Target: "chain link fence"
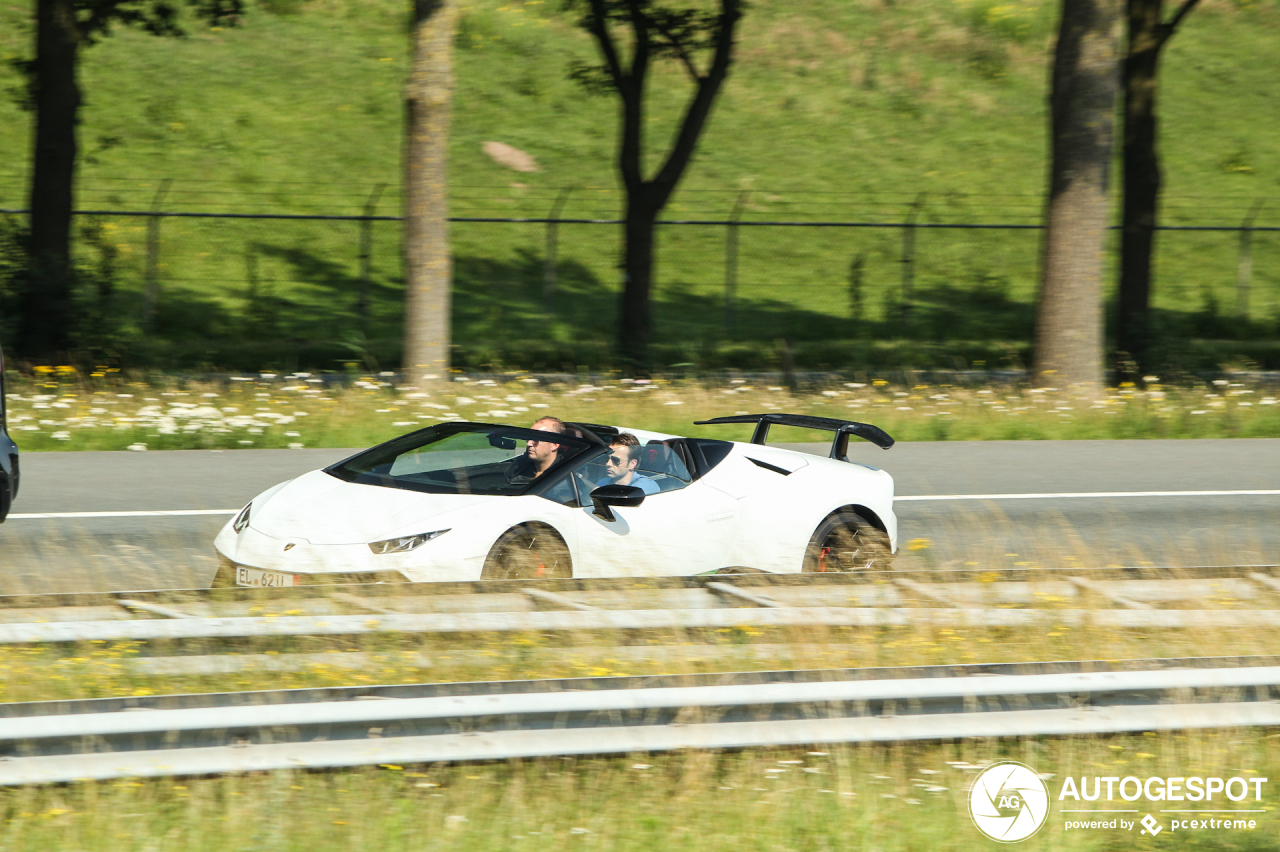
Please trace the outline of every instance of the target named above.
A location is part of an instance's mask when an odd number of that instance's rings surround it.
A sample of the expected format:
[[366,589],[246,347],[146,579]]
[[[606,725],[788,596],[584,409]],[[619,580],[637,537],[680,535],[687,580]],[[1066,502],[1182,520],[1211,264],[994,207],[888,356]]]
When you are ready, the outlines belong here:
[[[788,341],[888,340],[1005,342],[1025,347],[1032,329],[1040,243],[1041,198],[1014,195],[894,194],[685,190],[668,206],[658,230],[654,303],[657,343],[670,349],[668,360],[710,344],[753,348]],[[80,188],[76,246],[84,262],[110,265],[121,307],[147,333],[172,339],[333,340],[358,354],[365,341],[398,338],[403,285],[399,189],[390,185],[283,184],[246,190],[216,181],[118,180]],[[532,340],[607,349],[618,323],[621,193],[612,187],[541,187],[455,187],[451,211],[455,272],[455,339],[465,346],[494,349]],[[1203,336],[1257,335],[1280,320],[1280,204],[1265,198],[1166,198],[1157,246],[1155,307],[1171,315],[1196,316]],[[20,182],[0,180],[0,205],[13,215],[23,214]]]

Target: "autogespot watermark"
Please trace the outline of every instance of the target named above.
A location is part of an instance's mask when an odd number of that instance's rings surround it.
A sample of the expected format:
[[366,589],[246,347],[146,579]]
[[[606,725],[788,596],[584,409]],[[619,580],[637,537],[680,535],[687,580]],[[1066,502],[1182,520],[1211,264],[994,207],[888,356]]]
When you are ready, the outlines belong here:
[[[1064,831],[1133,831],[1154,837],[1164,832],[1220,833],[1255,830],[1267,808],[1262,805],[1267,779],[1250,772],[1248,777],[1174,777],[1098,776],[1066,777],[1060,782],[1056,802]],[[1029,838],[1050,821],[1050,792],[1044,776],[1025,764],[1002,760],[986,767],[974,778],[968,801],[970,815],[977,829],[991,839],[1009,844]],[[1131,803],[1137,807],[1106,807]]]

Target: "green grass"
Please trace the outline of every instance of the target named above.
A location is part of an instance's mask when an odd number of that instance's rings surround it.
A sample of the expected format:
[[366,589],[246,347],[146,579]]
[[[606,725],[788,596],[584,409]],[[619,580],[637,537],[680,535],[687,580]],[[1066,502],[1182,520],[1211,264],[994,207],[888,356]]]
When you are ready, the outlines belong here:
[[[1050,777],[1051,811],[1045,828],[1019,846],[1031,850],[1116,850],[1146,845],[1136,831],[1064,831],[1067,816],[1053,799],[1065,775],[1271,777],[1280,774],[1276,740],[1251,731],[1174,733],[1067,739],[988,740],[949,744],[910,744],[746,751],[726,754],[701,752],[609,758],[556,758],[462,766],[395,766],[328,773],[276,772],[224,778],[133,781],[0,790],[0,817],[8,850],[368,850],[441,850],[554,849],[845,852],[978,849],[990,844],[971,824],[965,800],[978,763],[1004,758],[1026,763]],[[1243,850],[1274,849],[1277,827],[1272,813],[1261,813],[1255,831],[1184,832],[1165,831],[1156,842],[1161,848]]]
[[[24,451],[324,447],[364,447],[437,422],[456,420],[521,424],[547,412],[560,417],[686,435],[746,440],[748,426],[697,426],[691,421],[730,414],[784,411],[871,422],[903,441],[1280,437],[1280,409],[1274,389],[1223,380],[1200,387],[1150,385],[1145,391],[1125,386],[1096,396],[1007,385],[983,387],[893,386],[884,381],[839,383],[793,392],[781,387],[736,380],[720,387],[688,381],[574,383],[543,387],[533,380],[458,382],[427,392],[397,389],[378,376],[367,376],[346,389],[327,389],[304,376],[285,381],[235,381],[226,386],[181,380],[122,381],[116,375],[82,378],[68,371],[37,382],[12,378],[8,400],[9,432]],[[777,442],[822,440],[811,430],[775,429],[769,437]]]
[[[744,19],[738,60],[681,189],[666,213],[673,218],[724,218],[747,189],[744,219],[900,221],[919,193],[927,193],[921,221],[1037,221],[1044,174],[1044,80],[1056,6],[1048,0],[922,0],[923,5],[759,0]],[[169,209],[357,213],[377,184],[388,184],[379,211],[398,211],[401,96],[407,54],[402,3],[311,0],[255,4],[241,27],[210,32],[194,22],[188,39],[162,40],[123,30],[86,52],[81,207],[146,209],[162,179],[174,180],[164,205]],[[724,228],[663,228],[655,298],[658,363],[748,367],[778,363],[775,340],[794,340],[798,364],[818,366],[1016,364],[1026,362],[1038,252],[1036,232],[929,231],[918,234],[913,312],[900,321],[901,234],[890,230],[742,228],[737,322],[730,332],[722,321]],[[156,335],[138,331],[145,226],[140,219],[100,221],[99,243],[116,249],[121,328],[84,346],[128,363],[289,369],[326,366],[360,351],[388,366],[398,362],[401,278],[397,227],[389,222],[373,227],[371,317],[363,324],[351,316],[360,280],[354,223],[164,221],[162,228],[162,297]],[[614,216],[621,206],[614,173],[614,103],[585,97],[564,75],[571,58],[591,59],[594,48],[554,4],[471,0],[461,23],[451,165],[454,215],[546,215],[560,187],[575,186],[565,216]],[[1167,50],[1161,106],[1167,187],[1166,222],[1237,224],[1255,197],[1272,197],[1280,184],[1280,116],[1272,107],[1278,5],[1220,0],[1198,8]],[[618,288],[616,227],[582,225],[561,227],[560,297],[553,317],[541,313],[544,231],[537,225],[461,224],[455,227],[457,361],[468,366],[609,366]],[[1256,235],[1251,322],[1235,322],[1236,235],[1173,232],[1160,237],[1156,299],[1171,364],[1280,363],[1274,342],[1280,279],[1280,237]],[[0,109],[0,205],[22,206],[31,121],[9,98]],[[658,151],[669,138],[686,88],[677,68],[662,68],[653,79],[650,142]],[[31,39],[28,6],[0,5],[0,56],[25,56]],[[493,163],[480,149],[485,140],[501,140],[534,154],[541,171],[519,174]],[[850,263],[862,256],[863,318],[849,308]],[[18,85],[14,71],[2,66],[0,89]],[[1274,223],[1270,204],[1258,224]]]

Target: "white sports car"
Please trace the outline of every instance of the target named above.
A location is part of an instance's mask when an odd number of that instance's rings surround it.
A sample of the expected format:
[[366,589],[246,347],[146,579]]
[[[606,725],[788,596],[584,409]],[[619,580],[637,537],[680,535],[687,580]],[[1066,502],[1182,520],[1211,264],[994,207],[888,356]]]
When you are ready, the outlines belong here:
[[[388,441],[331,466],[280,484],[257,496],[224,527],[214,542],[223,561],[214,585],[287,586],[321,582],[458,580],[683,575],[717,572],[779,572],[867,570],[887,565],[897,547],[892,478],[879,468],[846,460],[849,436],[859,436],[886,450],[894,440],[876,426],[834,419],[774,413],[716,418],[705,424],[755,423],[751,443],[691,438],[585,423],[568,423],[564,434],[510,426],[465,422],[442,423]],[[764,444],[772,423],[835,432],[828,459]],[[638,438],[638,446],[611,446],[624,431]]]

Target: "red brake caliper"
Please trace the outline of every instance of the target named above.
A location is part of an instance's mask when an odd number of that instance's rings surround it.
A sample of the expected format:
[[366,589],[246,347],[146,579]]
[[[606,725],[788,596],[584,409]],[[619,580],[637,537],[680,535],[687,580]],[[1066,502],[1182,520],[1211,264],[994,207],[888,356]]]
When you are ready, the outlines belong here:
[[826,560],[832,548],[827,547],[820,548],[818,571],[821,572],[826,572]]

